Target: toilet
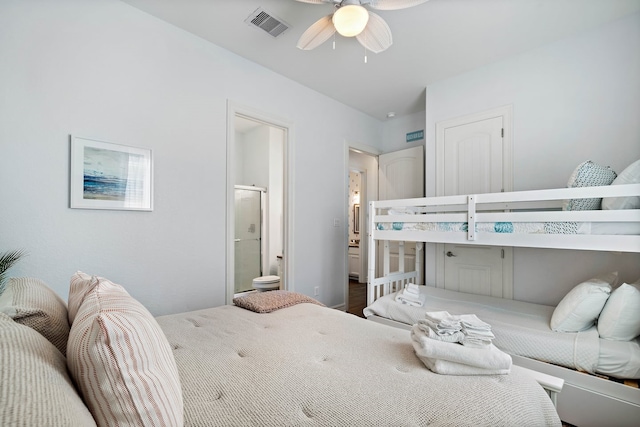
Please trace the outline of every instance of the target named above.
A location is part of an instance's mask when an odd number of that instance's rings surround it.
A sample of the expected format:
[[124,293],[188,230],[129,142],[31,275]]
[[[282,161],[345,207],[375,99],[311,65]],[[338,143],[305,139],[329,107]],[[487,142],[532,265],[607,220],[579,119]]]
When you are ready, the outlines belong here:
[[276,290],[280,288],[280,276],[270,275],[268,276],[263,276],[253,279],[252,284],[253,288],[260,292],[267,291]]

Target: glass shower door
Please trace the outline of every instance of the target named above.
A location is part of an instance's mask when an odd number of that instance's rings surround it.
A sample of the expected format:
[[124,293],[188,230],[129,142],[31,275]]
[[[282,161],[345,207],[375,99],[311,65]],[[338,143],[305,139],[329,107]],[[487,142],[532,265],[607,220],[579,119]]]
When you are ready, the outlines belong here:
[[261,190],[249,190],[235,188],[235,195],[235,293],[238,293],[252,290],[252,280],[257,277],[261,277],[261,242],[262,238],[261,227],[262,206],[261,205]]

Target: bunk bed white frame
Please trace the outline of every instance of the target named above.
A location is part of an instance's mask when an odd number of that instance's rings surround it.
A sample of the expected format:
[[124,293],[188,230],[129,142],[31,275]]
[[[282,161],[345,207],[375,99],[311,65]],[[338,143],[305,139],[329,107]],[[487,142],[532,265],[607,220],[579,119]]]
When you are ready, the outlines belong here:
[[[419,279],[423,243],[447,243],[476,245],[566,249],[640,253],[640,235],[604,234],[539,234],[493,233],[476,231],[476,224],[500,222],[547,222],[640,223],[640,209],[584,211],[561,211],[562,202],[567,199],[640,196],[640,184],[606,186],[541,190],[375,201],[369,203],[369,238],[367,304],[371,304],[380,297],[400,290],[409,282]],[[640,416],[640,390],[606,379],[520,356],[513,356],[514,364],[537,372],[564,380],[564,386],[557,402],[558,412],[564,421],[577,425],[636,425]],[[398,230],[378,229],[377,224],[430,222],[468,223],[467,232],[442,231]],[[416,266],[414,271],[405,271],[404,258],[405,253],[404,242],[416,242]],[[398,243],[398,271],[390,271],[390,240]],[[376,277],[376,242],[381,242],[383,253],[382,277]],[[368,319],[392,326],[409,329],[410,325],[371,315]],[[388,214],[389,209],[398,211],[410,209],[414,214]]]

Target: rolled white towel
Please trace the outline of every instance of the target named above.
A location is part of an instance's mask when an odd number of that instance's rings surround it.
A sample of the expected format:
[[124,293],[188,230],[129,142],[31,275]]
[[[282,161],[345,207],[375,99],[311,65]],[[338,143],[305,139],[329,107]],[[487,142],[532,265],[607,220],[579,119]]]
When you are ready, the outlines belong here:
[[503,352],[492,344],[484,348],[474,348],[453,343],[449,343],[429,338],[416,324],[411,329],[411,335],[416,353],[420,358],[425,357],[431,359],[443,360],[490,370],[501,370],[510,369],[512,362],[511,356]]

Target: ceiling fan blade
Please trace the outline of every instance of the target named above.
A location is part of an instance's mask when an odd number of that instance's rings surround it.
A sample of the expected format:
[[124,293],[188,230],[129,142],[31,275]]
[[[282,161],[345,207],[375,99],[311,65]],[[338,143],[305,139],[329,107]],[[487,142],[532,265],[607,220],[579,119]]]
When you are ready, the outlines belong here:
[[336,31],[332,21],[332,14],[330,14],[317,21],[308,28],[302,35],[298,41],[297,46],[299,49],[306,50],[310,50],[315,48],[330,38]]
[[325,1],[323,0],[297,0],[295,1],[306,3],[314,4],[318,4],[325,3]]
[[392,36],[391,31],[387,23],[377,14],[369,12],[369,20],[363,32],[356,36],[357,40],[368,50],[377,53],[382,52],[392,45]]
[[[429,0],[373,0],[369,5],[371,8],[379,10],[396,10],[403,9],[415,6],[424,3]],[[305,1],[303,0],[297,0],[300,1]]]

